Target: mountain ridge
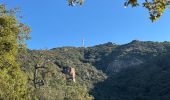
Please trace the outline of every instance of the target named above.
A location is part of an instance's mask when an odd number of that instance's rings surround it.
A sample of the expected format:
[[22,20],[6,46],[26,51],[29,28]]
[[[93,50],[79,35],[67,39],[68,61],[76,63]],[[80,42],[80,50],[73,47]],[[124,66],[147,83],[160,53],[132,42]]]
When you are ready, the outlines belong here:
[[[128,73],[133,73],[137,76],[141,76],[141,75],[132,70],[127,70],[130,68],[137,70],[142,69],[141,72],[146,74],[143,66],[148,66],[154,70],[158,70],[160,66],[156,63],[155,67],[149,66],[148,61],[151,66],[153,62],[158,62],[158,60],[154,60],[160,58],[160,62],[164,62],[163,58],[166,58],[166,54],[170,51],[170,42],[162,42],[142,41],[134,40],[131,42],[126,44],[120,45],[115,44],[110,42],[104,44],[96,45],[97,46],[82,48],[84,47],[65,47],[55,48],[48,50],[30,50],[26,53],[20,53],[20,56],[18,58],[22,66],[22,69],[28,74],[30,81],[30,87],[36,91],[32,94],[36,95],[40,99],[42,98],[46,100],[52,100],[57,98],[61,100],[91,100],[93,99],[100,100],[104,99],[109,100],[122,100],[123,97],[127,100],[136,100],[133,94],[126,93],[128,91],[124,91],[118,90],[123,87],[128,88],[125,83],[127,78],[134,79],[129,76],[123,74]],[[76,69],[76,84],[70,80],[64,80],[62,69],[68,66],[70,66]],[[34,80],[34,72],[36,64],[40,64],[44,62],[45,69],[38,74],[39,80],[44,80],[44,85],[36,84],[40,87],[35,89],[34,85],[35,83],[31,80]],[[124,85],[119,85],[119,83],[114,83],[114,85],[119,87],[117,91],[120,93],[115,95],[118,95],[114,97],[107,92],[115,93],[113,88],[111,84],[112,84],[113,80],[118,81]],[[132,80],[130,85],[137,90],[142,88],[137,88]],[[127,94],[131,95],[132,98],[128,97]],[[46,75],[42,78],[42,73]],[[139,94],[137,98],[142,98]],[[59,98],[59,95],[62,95],[62,98]],[[150,94],[148,98],[152,99]],[[109,89],[105,89],[108,85]],[[121,75],[120,79],[115,77],[119,77]],[[139,79],[134,78],[135,81]],[[141,92],[141,94],[147,94],[145,93]],[[145,82],[145,78],[140,78],[143,79]],[[166,100],[165,98],[160,100]],[[151,83],[153,81],[148,81]],[[168,64],[167,69],[169,68]],[[149,73],[149,71],[145,71]],[[148,83],[144,83],[147,85]]]

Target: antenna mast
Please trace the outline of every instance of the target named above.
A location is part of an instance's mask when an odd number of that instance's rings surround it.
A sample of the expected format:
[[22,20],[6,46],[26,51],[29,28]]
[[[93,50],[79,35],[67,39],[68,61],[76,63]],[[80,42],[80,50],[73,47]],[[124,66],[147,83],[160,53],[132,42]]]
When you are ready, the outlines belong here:
[[85,47],[85,40],[86,39],[82,38],[82,47]]

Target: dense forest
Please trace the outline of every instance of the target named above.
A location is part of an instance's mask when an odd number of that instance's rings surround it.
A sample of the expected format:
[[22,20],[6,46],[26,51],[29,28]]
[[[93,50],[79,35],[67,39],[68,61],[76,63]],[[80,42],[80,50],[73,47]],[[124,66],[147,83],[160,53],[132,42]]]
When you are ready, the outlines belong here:
[[[32,90],[32,96],[42,100],[93,100],[91,99],[100,100],[169,100],[170,96],[169,87],[170,82],[168,78],[170,77],[170,67],[169,58],[170,42],[154,42],[148,41],[146,42],[135,40],[127,44],[119,45],[109,42],[108,43],[85,48],[81,47],[78,48],[74,47],[67,47],[55,48],[48,50],[27,50],[27,52],[20,52],[20,55],[18,56],[19,62],[22,66],[22,70],[28,75],[29,79],[29,85]],[[61,71],[68,66],[75,68],[76,72],[76,82],[74,82],[70,79],[64,79],[64,73]],[[35,69],[37,64],[42,65],[43,69],[39,69],[38,76],[38,80],[43,80],[43,83],[34,83],[35,73]]]

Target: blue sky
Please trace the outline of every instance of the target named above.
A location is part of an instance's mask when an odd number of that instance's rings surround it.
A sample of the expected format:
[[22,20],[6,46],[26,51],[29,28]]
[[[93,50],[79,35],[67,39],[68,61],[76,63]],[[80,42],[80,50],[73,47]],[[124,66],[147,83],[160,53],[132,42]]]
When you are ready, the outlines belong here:
[[59,47],[66,46],[81,46],[81,40],[84,36],[86,46],[93,46],[93,45],[105,43],[110,41],[111,42],[121,44],[127,43],[135,39],[143,41],[170,41],[170,10],[166,10],[162,17],[158,21],[154,23],[151,22],[148,17],[149,17],[147,10],[141,7],[133,8],[129,7],[125,9],[123,6],[124,0],[85,0],[85,4],[81,7],[68,7],[66,0],[0,0],[0,2],[6,3],[9,8],[18,6],[22,8],[22,15],[24,15],[23,22],[29,25],[32,31],[31,34],[32,39],[26,42],[29,49],[42,49]]

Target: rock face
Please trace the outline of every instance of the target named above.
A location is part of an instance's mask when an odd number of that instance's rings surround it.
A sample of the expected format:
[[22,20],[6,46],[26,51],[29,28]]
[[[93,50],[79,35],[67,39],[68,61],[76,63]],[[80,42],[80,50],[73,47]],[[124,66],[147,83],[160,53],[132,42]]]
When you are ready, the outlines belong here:
[[76,78],[75,80],[76,76],[75,68],[71,68],[70,74],[72,78],[73,81],[76,82]]
[[76,82],[76,73],[75,68],[69,67],[64,67],[62,72],[65,74],[65,79],[67,79],[66,76],[67,75],[71,76],[69,77],[74,81],[72,82]]
[[125,60],[115,60],[109,64],[106,70],[107,73],[112,73],[119,72],[121,69],[130,67],[139,65],[143,63],[143,60],[142,59],[132,58],[131,59]]
[[[127,44],[123,45],[119,45],[114,48],[111,49],[113,50],[106,55],[108,56],[103,56],[101,52],[99,56],[101,59],[100,60],[96,59],[93,61],[95,61],[94,66],[95,64],[96,68],[102,69],[105,73],[109,74],[113,73],[118,72],[122,69],[130,67],[137,66],[146,62],[156,57],[169,51],[170,45],[170,43],[166,42],[158,43],[160,42],[153,42],[147,41],[149,42],[144,42],[136,40],[133,41]],[[109,50],[109,48],[107,47],[104,49],[108,48],[108,52]],[[107,51],[104,52],[107,53]],[[100,51],[99,49],[98,51]],[[100,57],[101,55],[102,57]]]

